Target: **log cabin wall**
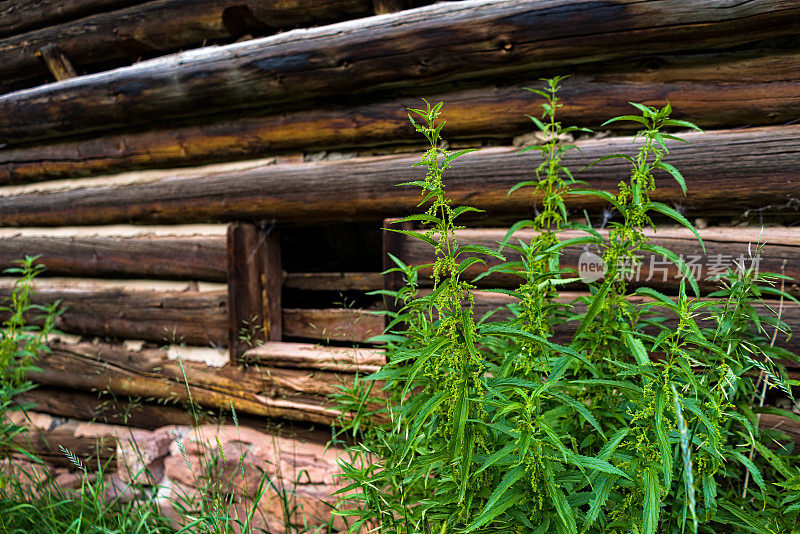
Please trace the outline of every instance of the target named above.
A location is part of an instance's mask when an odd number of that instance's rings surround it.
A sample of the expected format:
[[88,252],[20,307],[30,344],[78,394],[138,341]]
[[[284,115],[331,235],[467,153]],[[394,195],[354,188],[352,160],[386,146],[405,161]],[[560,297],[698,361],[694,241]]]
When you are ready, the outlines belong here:
[[[445,102],[445,137],[452,147],[484,147],[458,160],[447,177],[450,197],[487,211],[462,236],[466,243],[492,244],[511,222],[535,213],[535,201],[524,195],[506,196],[509,187],[530,177],[538,161],[535,152],[514,156],[521,146],[536,141],[527,115],[540,114],[539,100],[522,88],[539,85],[539,78],[565,74],[561,121],[597,129],[595,134],[578,137],[566,164],[576,170],[603,154],[633,151],[632,132],[617,125],[601,127],[605,119],[630,112],[629,100],[657,106],[670,101],[677,117],[697,122],[707,132],[686,134],[688,145],[670,145],[670,160],[687,178],[688,195],[664,175],[653,198],[675,207],[696,223],[710,249],[700,268],[710,269],[711,254],[737,259],[754,242],[765,241],[763,268],[800,278],[800,41],[800,4],[790,0],[720,1],[471,0],[439,3],[378,0],[286,0],[268,3],[245,0],[82,0],[66,3],[47,0],[0,1],[0,260],[4,268],[20,256],[39,254],[48,271],[37,283],[37,302],[63,301],[58,327],[66,334],[39,363],[39,388],[25,397],[50,414],[117,423],[133,403],[140,414],[124,421],[144,428],[187,417],[177,405],[191,398],[208,410],[297,422],[299,429],[326,428],[337,417],[326,395],[382,363],[381,349],[365,342],[383,329],[383,301],[367,293],[398,281],[381,277],[386,250],[420,265],[431,258],[413,242],[383,236],[384,219],[409,213],[419,201],[415,192],[394,185],[413,178],[421,144],[405,113],[422,98]],[[611,191],[628,170],[611,160],[581,172],[581,179]],[[661,220],[656,241],[689,256],[698,248],[686,233]],[[569,210],[601,227],[605,206],[585,195],[569,201]],[[784,302],[784,319],[800,329],[800,311]],[[658,288],[676,295],[678,282],[671,271]],[[477,301],[487,310],[503,303],[484,293]],[[0,295],[9,295],[13,281],[0,281]],[[781,343],[798,353],[800,345],[794,338]],[[487,278],[484,283],[504,286],[509,280]],[[796,283],[786,288],[800,297]]]

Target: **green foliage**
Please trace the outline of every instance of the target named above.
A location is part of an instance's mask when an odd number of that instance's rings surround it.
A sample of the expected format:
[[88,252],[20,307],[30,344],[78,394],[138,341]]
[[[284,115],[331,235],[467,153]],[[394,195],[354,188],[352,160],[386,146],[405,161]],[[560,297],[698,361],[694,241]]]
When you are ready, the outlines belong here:
[[[450,205],[443,178],[452,161],[465,153],[441,149],[441,104],[411,111],[411,123],[431,144],[417,165],[426,167],[426,179],[405,184],[420,187],[424,212],[402,219],[417,224],[418,230],[396,230],[431,245],[436,253],[430,293],[419,289],[420,269],[391,258],[408,283],[402,290],[382,292],[400,305],[383,337],[390,358],[386,367],[337,396],[348,415],[342,421],[343,430],[355,431],[357,442],[342,465],[347,481],[338,515],[350,517],[353,533],[364,527],[398,534],[487,532],[550,533],[798,532],[800,469],[790,446],[768,447],[783,436],[759,429],[749,405],[756,391],[755,376],[792,396],[778,359],[797,358],[774,347],[773,333],[787,330],[779,317],[759,317],[755,307],[764,295],[793,298],[775,286],[781,277],[759,273],[752,265],[730,270],[710,301],[689,297],[686,285],[697,295],[700,291],[687,266],[675,254],[650,242],[643,229],[652,225],[651,215],[672,219],[696,232],[690,223],[674,209],[651,200],[656,172],[665,173],[686,189],[683,175],[669,163],[667,141],[681,141],[671,130],[697,127],[669,117],[672,109],[631,104],[640,114],[611,119],[641,124],[636,155],[614,154],[599,159],[621,158],[631,164],[630,178],[620,181],[617,194],[594,190],[574,180],[562,157],[575,147],[559,140],[578,128],[562,126],[557,120],[559,77],[532,91],[545,99],[542,118],[531,117],[545,143],[525,149],[542,153],[534,178],[511,189],[531,191],[541,208],[534,219],[516,223],[495,250],[456,243],[456,218],[475,209]],[[503,262],[489,270],[519,275],[520,286],[512,293],[519,301],[491,316],[476,318],[471,283],[463,279],[465,268],[490,256]],[[604,279],[589,283],[589,295],[567,305],[557,298],[559,286],[579,280],[561,265],[561,253],[569,245],[598,246],[607,269]],[[626,276],[639,260],[638,251],[666,256],[685,274],[676,299],[644,287],[631,292]],[[564,199],[571,194],[593,195],[607,201],[617,213],[605,237],[589,226],[569,221]],[[564,322],[576,326],[571,339],[554,339],[554,326]],[[531,242],[511,241],[521,227],[538,231]],[[509,246],[520,254],[520,262],[506,262],[501,251]],[[582,230],[586,236],[561,241],[560,230]],[[664,326],[667,318],[677,319],[677,327]]]
[[[47,350],[45,343],[47,337],[54,329],[58,303],[45,307],[31,304],[30,299],[34,278],[45,268],[35,263],[37,257],[27,257],[17,262],[18,266],[7,269],[3,273],[15,275],[17,279],[13,287],[11,296],[0,304],[0,315],[5,316],[0,333],[0,453],[7,453],[11,451],[22,452],[12,441],[13,437],[24,429],[5,417],[9,412],[19,410],[12,400],[14,396],[32,388],[32,384],[27,378],[27,373],[32,370],[35,357],[39,352]],[[27,324],[30,318],[41,320],[41,326]],[[4,487],[7,481],[0,475],[0,488]]]
[[[180,436],[173,436],[189,467],[197,492],[187,492],[132,482],[126,485],[111,485],[106,466],[99,462],[98,470],[91,470],[78,455],[58,444],[63,455],[72,465],[79,479],[79,487],[74,490],[63,488],[49,476],[42,478],[39,471],[31,471],[29,466],[44,463],[33,454],[16,443],[13,438],[27,429],[5,417],[11,410],[24,411],[25,407],[14,403],[13,396],[33,388],[26,374],[34,369],[36,357],[48,351],[46,341],[54,328],[59,302],[45,307],[31,304],[34,278],[45,268],[35,263],[36,257],[27,257],[17,266],[4,272],[18,276],[11,295],[0,307],[0,313],[5,317],[0,334],[0,533],[87,534],[166,534],[176,532],[175,517],[179,518],[179,532],[196,534],[265,533],[276,523],[282,523],[285,531],[297,534],[319,532],[330,526],[318,527],[307,525],[301,505],[295,497],[295,488],[309,476],[304,472],[297,473],[294,486],[286,487],[262,471],[257,481],[247,480],[245,445],[241,442],[236,470],[241,478],[224,476],[225,451],[219,446],[202,456],[198,470],[189,462]],[[277,496],[284,517],[273,517],[271,526],[257,503],[267,494]],[[255,491],[244,507],[237,506],[235,486],[253,487],[255,481]],[[194,403],[184,373],[193,419],[198,420],[198,408]],[[128,473],[130,480],[147,480],[143,473]],[[169,489],[160,506],[154,498]],[[238,430],[237,414],[231,405],[234,424]],[[176,513],[165,515],[165,507],[173,507]],[[144,465],[150,460],[139,458]],[[195,440],[202,442],[198,433]]]

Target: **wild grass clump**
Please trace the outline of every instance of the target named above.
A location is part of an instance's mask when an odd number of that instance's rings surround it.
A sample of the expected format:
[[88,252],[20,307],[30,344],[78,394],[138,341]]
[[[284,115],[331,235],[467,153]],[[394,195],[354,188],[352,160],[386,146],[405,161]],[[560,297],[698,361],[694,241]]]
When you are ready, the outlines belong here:
[[[61,311],[58,302],[48,306],[31,305],[34,278],[45,269],[32,257],[26,257],[18,266],[4,271],[17,277],[11,296],[0,307],[0,311],[6,318],[0,332],[0,533],[73,534],[166,534],[171,533],[214,534],[254,534],[278,531],[295,534],[329,531],[333,520],[321,527],[307,523],[302,503],[297,501],[296,488],[309,475],[300,469],[293,481],[283,480],[279,458],[275,458],[276,474],[271,476],[259,466],[252,465],[243,442],[239,439],[235,458],[228,458],[220,442],[211,447],[197,426],[186,435],[172,434],[176,445],[185,462],[193,482],[193,487],[161,486],[152,473],[145,453],[139,449],[133,430],[127,437],[119,436],[135,461],[124,463],[126,477],[112,478],[110,461],[82,458],[60,444],[55,443],[72,466],[74,487],[66,487],[56,481],[49,467],[25,446],[24,434],[38,432],[34,427],[18,423],[26,417],[9,417],[14,412],[25,412],[28,407],[14,403],[14,396],[34,388],[27,374],[35,370],[36,358],[48,352],[47,339],[54,331],[55,319]],[[260,504],[268,497],[277,503],[280,513],[270,517]],[[192,420],[200,420],[184,373]],[[191,462],[184,443],[191,440],[198,451],[196,462]],[[254,487],[254,492],[243,497],[238,489]],[[237,414],[231,405],[234,426],[239,433]]]
[[[406,183],[421,189],[423,212],[400,220],[418,228],[398,231],[429,244],[437,254],[433,266],[409,266],[391,257],[408,284],[399,290],[382,292],[401,305],[381,339],[388,348],[389,364],[342,396],[351,412],[341,425],[356,432],[358,442],[342,465],[349,485],[342,492],[353,532],[367,528],[384,533],[459,533],[478,532],[551,533],[800,532],[800,470],[795,452],[781,433],[759,429],[751,406],[761,384],[778,388],[796,404],[779,359],[798,361],[796,356],[775,346],[774,335],[789,330],[779,316],[758,313],[764,295],[797,302],[781,288],[784,276],[759,272],[752,264],[729,270],[718,290],[702,300],[689,267],[674,253],[651,242],[645,231],[655,217],[670,219],[698,234],[690,222],[675,209],[651,199],[657,171],[671,176],[686,190],[682,174],[669,163],[668,141],[682,141],[673,131],[699,128],[688,122],[670,118],[671,109],[632,104],[638,113],[611,119],[639,124],[636,154],[611,154],[597,160],[621,159],[631,167],[614,194],[575,180],[563,157],[576,147],[558,141],[578,128],[564,126],[557,120],[559,77],[532,91],[545,99],[542,118],[531,117],[545,143],[527,148],[542,153],[533,178],[514,187],[509,194],[533,193],[539,209],[535,218],[516,223],[496,249],[458,243],[455,232],[461,217],[478,209],[451,205],[444,177],[452,162],[466,153],[441,149],[441,103],[411,110],[410,120],[431,146],[418,164],[427,169],[425,179]],[[472,282],[463,278],[467,268],[488,258],[500,262],[486,271],[517,274],[520,287],[507,293],[517,300],[502,313],[476,318]],[[670,259],[684,275],[676,297],[646,287],[632,288],[628,277],[642,252]],[[572,195],[592,195],[610,206],[614,214],[605,233],[569,218],[564,199]],[[595,247],[605,266],[605,276],[587,281],[562,266],[561,254],[569,246]],[[559,287],[585,283],[586,295],[566,304],[559,296]],[[382,385],[385,408],[371,412],[365,396]],[[420,289],[420,268],[432,268],[432,291]],[[527,243],[513,237],[522,228],[536,229],[536,237]],[[506,261],[503,250],[516,251],[520,261]],[[580,231],[581,237],[561,239],[564,230]],[[566,338],[555,336],[567,327],[573,332]]]

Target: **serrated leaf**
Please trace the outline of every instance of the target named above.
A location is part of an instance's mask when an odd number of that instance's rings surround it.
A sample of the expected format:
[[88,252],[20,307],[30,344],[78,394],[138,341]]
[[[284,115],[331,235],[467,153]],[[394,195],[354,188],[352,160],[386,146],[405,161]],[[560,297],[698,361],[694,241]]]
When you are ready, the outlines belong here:
[[509,470],[495,489],[481,512],[475,520],[466,528],[465,532],[470,532],[477,529],[491,521],[520,499],[523,495],[512,490],[512,486],[521,479],[525,472],[525,467],[522,465],[518,465]]
[[673,176],[680,186],[685,196],[687,188],[685,179],[679,171],[673,166],[662,161],[655,164],[654,167],[663,170],[667,172]]
[[551,499],[556,509],[556,511],[564,530],[570,534],[577,534],[577,527],[573,511],[566,498],[563,492],[556,483],[552,469],[547,462],[545,465],[545,482]]
[[658,474],[655,466],[650,466],[644,473],[644,502],[642,528],[642,534],[655,534],[658,527],[660,512],[660,486],[658,478]]
[[632,115],[625,115],[621,116],[615,117],[604,122],[601,126],[606,126],[606,125],[620,121],[631,121],[636,122],[645,126],[649,126],[649,121],[643,117]]
[[635,359],[640,366],[649,366],[651,363],[646,350],[640,339],[634,337],[630,332],[624,332],[623,335],[626,344],[633,354]]
[[703,253],[705,253],[706,249],[704,243],[697,230],[684,216],[672,208],[662,203],[656,202],[651,202],[649,208],[671,218],[678,222],[691,231],[697,239],[701,246]]

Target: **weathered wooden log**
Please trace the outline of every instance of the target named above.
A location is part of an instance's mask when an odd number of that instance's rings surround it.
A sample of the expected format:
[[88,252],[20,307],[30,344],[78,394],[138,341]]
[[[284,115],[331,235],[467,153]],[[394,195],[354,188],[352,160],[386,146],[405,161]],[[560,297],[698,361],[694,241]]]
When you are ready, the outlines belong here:
[[334,22],[367,16],[372,13],[371,3],[366,0],[285,0],[278,3],[241,0],[154,0],[116,10],[93,14],[82,18],[8,37],[0,45],[0,71],[4,73],[4,83],[10,87],[19,88],[32,85],[29,80],[37,74],[46,74],[35,55],[36,51],[50,43],[55,43],[82,70],[96,71],[98,65],[129,63],[144,57],[154,57],[179,50],[200,47],[206,43],[229,42],[248,35],[270,35],[279,30]]
[[177,404],[155,404],[128,397],[116,398],[112,395],[100,393],[91,393],[85,390],[72,390],[53,387],[40,386],[14,397],[15,403],[35,411],[55,416],[105,424],[124,425],[147,429],[153,429],[168,425],[185,425],[200,424],[212,421],[211,416],[199,410],[196,418],[189,407],[182,407]]
[[759,427],[762,430],[776,430],[784,433],[788,435],[796,445],[800,445],[800,423],[790,418],[772,414],[760,414]]
[[383,288],[383,279],[381,273],[361,272],[307,273],[286,273],[284,288],[312,291],[369,291]]
[[284,336],[291,337],[342,342],[363,342],[382,333],[384,328],[384,318],[367,310],[338,308],[322,309],[285,308],[283,312],[284,330]]
[[[409,124],[406,109],[421,103],[416,96],[354,106],[319,106],[309,111],[223,119],[199,125],[178,125],[171,123],[165,128],[140,132],[132,131],[102,137],[0,149],[0,185],[139,169],[191,165],[301,151],[344,150],[419,141],[419,136]],[[596,128],[609,118],[631,112],[630,101],[662,106],[665,99],[673,103],[675,117],[688,119],[707,129],[747,125],[782,124],[800,115],[800,55],[790,52],[768,54],[719,54],[687,58],[671,56],[651,58],[646,69],[640,64],[576,66],[576,73],[562,85],[559,116],[564,123]],[[523,90],[541,84],[534,75],[526,82],[426,95],[430,102],[444,101],[445,135],[448,140],[460,138],[508,138],[531,131],[533,125],[525,115],[540,115],[540,99]],[[615,123],[608,127],[622,127],[625,123]]]
[[63,23],[100,12],[114,10],[137,4],[143,3],[145,0],[71,0],[67,2],[60,0],[4,0],[0,5],[0,37],[23,33],[35,29],[55,24]]
[[[0,200],[0,226],[108,224],[127,221],[167,223],[216,220],[269,220],[305,223],[350,220],[378,220],[415,210],[420,197],[418,188],[395,186],[421,175],[416,156],[391,156],[336,161],[262,165],[257,162],[220,165],[155,177],[152,172],[142,173],[142,179],[105,177],[86,184],[38,184],[39,192],[30,186],[17,191],[6,187]],[[800,154],[800,126],[782,126],[685,134],[688,144],[668,143],[671,152],[667,160],[681,170],[690,188],[686,197],[676,182],[665,173],[661,174],[652,199],[681,206],[688,216],[710,212],[717,216],[738,214],[752,210],[780,212],[796,209]],[[455,204],[468,204],[488,211],[487,218],[511,220],[533,213],[539,198],[522,190],[508,197],[506,192],[520,181],[529,180],[541,157],[531,151],[519,157],[513,148],[494,148],[472,153],[455,160],[446,177],[448,194]],[[582,152],[573,151],[562,162],[577,171],[601,156],[614,153],[632,153],[637,148],[629,136],[577,142]],[[619,182],[631,174],[626,161],[608,160],[575,175],[597,188],[616,192]],[[567,199],[569,207],[599,210],[607,206],[604,200],[584,195],[574,195]],[[725,203],[719,202],[724,191]],[[727,162],[723,170],[719,161]]]
[[[507,295],[481,291],[475,291],[475,317],[479,318],[490,312],[494,312],[492,320],[497,320],[510,316],[509,312],[503,309],[509,304],[517,302],[517,299]],[[794,331],[800,330],[800,305],[786,300],[782,305],[779,301],[771,300],[766,300],[761,303],[753,304],[758,314],[775,317],[779,309],[781,314],[781,319]],[[557,299],[561,304],[570,307],[572,313],[580,314],[586,311],[585,305],[577,299],[587,294],[578,292],[565,291],[560,293]],[[554,337],[557,342],[568,343],[571,339],[578,325],[574,322],[556,325],[554,329]],[[778,332],[776,336],[776,346],[782,347],[800,356],[800,343],[795,336],[788,337],[786,333]],[[697,319],[699,327],[712,328],[716,326],[713,320],[709,318],[708,313],[701,312]],[[677,318],[660,307],[659,313],[663,313],[666,318],[663,324],[669,328],[677,328]],[[632,303],[646,303],[652,300],[635,295],[628,298]],[[765,334],[768,338],[775,333],[769,328]],[[800,365],[793,363],[792,368],[797,369]]]
[[[45,305],[60,300],[63,312],[56,320],[56,327],[64,333],[148,341],[158,343],[185,343],[191,345],[225,347],[228,343],[228,291],[216,285],[203,286],[198,290],[190,284],[123,281],[119,282],[54,279],[37,279],[31,301],[36,304]],[[283,308],[282,314],[284,336],[317,340],[348,341],[363,341],[382,332],[382,318],[362,310],[337,308],[323,309]],[[0,280],[0,299],[10,296],[13,280]],[[32,313],[30,319],[37,323],[36,314]]]
[[15,261],[25,256],[42,255],[36,262],[45,266],[47,275],[98,277],[110,277],[176,279],[221,282],[227,282],[225,262],[225,240],[223,236],[207,235],[138,235],[128,236],[94,235],[77,227],[72,237],[45,231],[36,233],[28,232],[13,233],[9,232],[0,233],[0,270],[11,267]]
[[[652,243],[666,248],[684,259],[704,292],[715,290],[720,286],[714,277],[721,275],[738,263],[748,267],[755,262],[759,272],[782,273],[796,280],[785,285],[786,291],[800,295],[798,284],[800,277],[800,236],[795,229],[786,227],[748,228],[728,228],[707,228],[699,230],[706,248],[705,254],[699,242],[688,229],[662,228],[645,231]],[[642,264],[630,281],[633,287],[644,284],[676,295],[680,282],[680,271],[671,262],[657,255],[641,252]],[[407,264],[420,266],[435,262],[434,252],[431,246],[417,239],[394,232],[388,232],[397,242],[393,253]],[[486,229],[457,230],[456,235],[459,244],[475,244],[497,250],[508,229]],[[514,274],[493,273],[475,282],[481,287],[518,287],[522,279]],[[597,253],[596,249],[585,249],[580,245],[562,249],[561,267],[578,270],[580,257],[586,251]],[[499,264],[500,260],[487,256],[480,256],[486,263],[476,264],[465,271],[464,276],[468,279],[483,273],[491,266]],[[512,245],[521,241],[529,244],[537,232],[525,229],[516,232],[508,243]],[[507,247],[501,251],[508,261],[519,261],[519,253]],[[564,231],[558,236],[563,240],[588,235],[574,231]],[[430,269],[422,269],[420,280],[421,284],[429,284]],[[759,243],[763,244],[759,255],[753,260],[759,247]],[[384,226],[389,229],[392,225],[387,221]],[[600,232],[607,236],[607,231]]]
[[235,422],[229,406],[211,410],[198,407],[193,408],[187,403],[166,402],[160,399],[142,399],[99,392],[91,393],[84,391],[50,387],[40,385],[35,388],[14,397],[14,402],[40,413],[94,423],[125,426],[151,430],[169,425],[192,426],[209,424],[218,425],[228,424],[260,431],[266,430],[279,436],[324,444],[330,440],[330,429],[296,421],[284,420],[276,421],[244,413],[237,413]]
[[[36,282],[32,302],[44,305],[60,300],[60,307],[66,310],[56,320],[56,327],[64,332],[76,334],[146,340],[159,343],[182,342],[195,345],[227,345],[227,290],[223,287],[212,286],[206,290],[191,290],[188,284],[146,282],[142,284],[127,282],[121,284],[104,282],[55,279],[41,279]],[[4,281],[0,286],[0,298],[10,296],[12,282]]]
[[252,224],[238,223],[229,226],[227,238],[228,308],[228,342],[231,363],[237,363],[247,349],[257,344],[269,341],[279,341],[282,336],[281,295],[283,279],[281,265],[280,242],[276,232],[266,233]]
[[49,43],[38,50],[35,54],[37,57],[41,57],[45,65],[55,79],[58,81],[71,78],[77,76],[77,72],[69,59],[59,47],[53,43]]
[[705,0],[688,5],[676,0],[630,4],[576,4],[567,0],[556,0],[544,4],[509,0],[486,0],[464,3],[445,3],[316,29],[295,31],[255,40],[182,53],[107,72],[13,93],[0,98],[0,140],[5,143],[139,124],[197,114],[197,110],[210,113],[267,105],[274,109],[322,97],[419,86],[422,82],[443,82],[589,62],[697,49],[698,24],[702,24],[702,47],[709,51],[769,37],[795,33],[800,16],[800,7],[789,0],[760,0],[743,4]]
[[239,368],[235,366],[213,367],[197,362],[168,359],[166,351],[147,349],[138,352],[126,350],[115,345],[69,344],[55,342],[50,344],[51,352],[40,356],[36,364],[41,370],[30,375],[35,382],[54,387],[64,387],[82,390],[96,390],[118,395],[185,402],[191,401],[204,408],[234,409],[242,413],[330,424],[338,414],[330,406],[327,396],[352,380],[352,375],[325,371],[254,367]]
[[385,351],[378,349],[352,348],[346,347],[327,347],[303,343],[267,342],[246,352],[242,359],[247,362],[254,362],[276,367],[328,370],[335,370],[345,372],[353,372],[372,373],[377,371],[386,361]]

